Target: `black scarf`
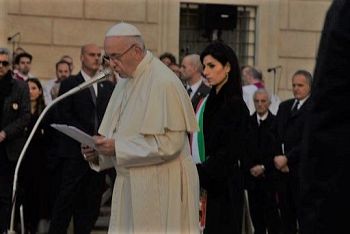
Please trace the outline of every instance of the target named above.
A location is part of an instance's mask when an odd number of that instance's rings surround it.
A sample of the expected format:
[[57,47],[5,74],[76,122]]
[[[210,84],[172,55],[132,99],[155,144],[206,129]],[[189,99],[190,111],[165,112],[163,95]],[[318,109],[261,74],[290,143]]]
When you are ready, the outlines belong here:
[[[0,79],[0,124],[1,124],[3,114],[3,110],[5,98],[11,94],[12,84],[12,79],[13,79],[11,75],[11,71],[8,71],[8,72],[4,77]],[[0,130],[1,130],[1,126],[0,125]]]

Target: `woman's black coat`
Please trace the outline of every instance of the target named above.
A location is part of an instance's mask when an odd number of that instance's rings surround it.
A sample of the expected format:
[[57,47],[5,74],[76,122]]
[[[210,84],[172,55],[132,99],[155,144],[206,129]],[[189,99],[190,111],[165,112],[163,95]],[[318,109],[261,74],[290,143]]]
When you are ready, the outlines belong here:
[[232,91],[229,85],[224,85],[218,94],[216,94],[215,88],[212,89],[207,101],[204,113],[204,125],[203,129],[205,142],[206,161],[202,164],[198,164],[197,167],[200,179],[200,185],[208,192],[206,227],[203,233],[220,233],[241,234],[243,207],[243,181],[242,172],[240,168],[240,161],[246,155],[247,149],[247,141],[246,137],[247,133],[249,117],[249,112],[242,98],[237,96],[232,96]]

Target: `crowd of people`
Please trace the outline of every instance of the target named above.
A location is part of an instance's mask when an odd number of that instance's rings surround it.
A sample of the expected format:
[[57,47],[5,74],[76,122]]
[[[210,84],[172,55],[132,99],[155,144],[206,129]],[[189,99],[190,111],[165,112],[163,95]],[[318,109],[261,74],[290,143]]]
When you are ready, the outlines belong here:
[[[27,51],[20,51],[15,56],[12,70],[10,52],[4,48],[0,49],[0,233],[7,233],[11,209],[23,209],[25,233],[65,233],[72,218],[75,233],[91,233],[98,216],[102,194],[105,188],[105,175],[112,170],[116,175],[113,193],[109,233],[203,233],[241,234],[243,230],[251,230],[256,234],[304,234],[323,233],[332,229],[321,222],[326,208],[320,205],[327,198],[318,200],[319,204],[312,204],[312,199],[307,199],[316,188],[329,193],[333,187],[326,189],[320,185],[312,172],[319,172],[309,160],[318,161],[308,152],[314,149],[308,142],[315,139],[309,134],[316,129],[307,129],[311,114],[316,115],[320,109],[312,97],[313,78],[310,72],[298,69],[291,78],[293,98],[280,103],[276,114],[270,109],[271,95],[265,87],[261,71],[251,65],[240,66],[236,53],[231,47],[220,41],[211,42],[200,54],[187,54],[178,66],[174,55],[165,52],[158,58],[146,49],[141,32],[132,24],[120,23],[110,28],[105,35],[103,56],[100,48],[94,43],[81,46],[81,71],[73,76],[73,60],[65,54],[56,64],[56,79],[44,86],[30,72],[32,57]],[[53,109],[40,126],[27,152],[20,171],[19,188],[17,196],[18,205],[14,208],[11,201],[14,171],[18,157],[25,140],[42,111],[53,99],[84,82],[96,77],[100,70],[107,66],[114,70],[109,80],[94,84],[90,87],[65,99]],[[50,123],[60,123],[74,126],[93,136],[94,147],[82,144],[52,129]],[[342,10],[329,27],[337,29],[343,27],[344,18],[349,20],[348,10]],[[338,51],[325,43],[340,35],[329,30],[321,46]],[[319,63],[324,64],[328,57],[321,55],[316,71],[319,79],[324,76],[319,72],[326,70]],[[316,98],[325,102],[323,93],[318,91]],[[43,221],[47,222],[47,230],[39,230]],[[332,8],[340,9],[349,3],[343,3]],[[339,223],[333,219],[328,222],[333,225]]]
[[205,189],[207,193],[206,222],[204,233],[241,233],[243,222],[244,190],[247,191],[251,218],[255,233],[297,233],[298,229],[299,164],[301,153],[302,133],[310,103],[309,98],[311,93],[312,77],[308,71],[298,69],[292,77],[292,84],[293,98],[285,101],[280,104],[276,115],[269,109],[271,104],[271,95],[265,88],[261,72],[257,69],[248,65],[240,67],[234,51],[224,43],[212,43],[199,55],[194,54],[185,56],[182,61],[180,77],[184,83],[192,102],[202,132],[192,137],[192,155],[196,162],[199,175],[201,188]]
[[[88,164],[83,158],[80,152],[80,144],[51,128],[50,123],[62,123],[75,126],[91,135],[96,134],[97,130],[114,87],[115,83],[108,79],[65,100],[50,110],[38,128],[27,150],[19,171],[16,199],[16,230],[18,230],[17,223],[24,222],[25,233],[65,233],[72,217],[74,221],[74,229],[76,233],[90,233],[99,215],[101,198],[105,188],[105,173],[97,173],[90,169]],[[1,116],[1,123],[0,158],[1,162],[0,191],[0,233],[6,233],[9,227],[10,214],[12,207],[12,190],[15,168],[18,158],[26,140],[43,110],[49,104],[58,96],[70,89],[96,76],[102,68],[101,55],[101,50],[96,44],[88,44],[81,47],[81,71],[76,75],[72,75],[73,67],[73,59],[67,55],[63,55],[55,65],[56,71],[56,78],[49,81],[44,85],[30,73],[33,56],[21,48],[17,50],[11,64],[11,53],[5,48],[0,48]]]

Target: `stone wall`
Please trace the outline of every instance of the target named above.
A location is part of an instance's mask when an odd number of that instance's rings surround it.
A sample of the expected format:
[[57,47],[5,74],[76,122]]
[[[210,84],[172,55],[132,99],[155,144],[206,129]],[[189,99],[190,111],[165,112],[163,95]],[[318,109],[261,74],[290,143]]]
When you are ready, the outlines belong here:
[[[102,47],[105,31],[116,22],[125,21],[135,24],[144,35],[147,47],[158,55],[165,51],[169,51],[177,55],[179,44],[179,23],[180,1],[176,0],[0,0],[0,33],[0,43],[11,48],[11,44],[7,44],[7,37],[21,31],[21,41],[19,45],[34,55],[33,66],[33,74],[44,80],[54,77],[54,63],[64,54],[69,54],[73,56],[75,64],[75,72],[79,71],[80,64],[79,57],[81,45],[88,43],[96,43]],[[332,0],[183,0],[180,2],[213,3],[257,6],[258,10],[256,36],[256,64],[264,73],[264,77],[269,90],[273,90],[273,74],[265,72],[268,67],[282,65],[282,70],[277,73],[278,78],[276,82],[277,94],[283,99],[291,97],[291,76],[298,69],[306,69],[312,72],[314,67],[316,54],[325,14]]]
[[278,86],[279,90],[279,96],[283,98],[291,97],[291,78],[294,72],[299,69],[305,69],[313,73],[317,51],[324,20],[325,14],[330,5],[331,1],[329,0],[322,1],[310,0],[280,0],[280,19],[279,26],[280,32],[278,48],[278,55],[280,63],[283,67],[280,81]]
[[[95,43],[102,47],[105,31],[116,22],[124,21],[132,23],[136,25],[144,35],[146,44],[149,49],[156,53],[161,49],[162,29],[160,22],[160,8],[168,1],[152,0],[131,0],[129,1],[119,0],[23,0],[7,0],[7,22],[4,35],[12,35],[17,32],[21,32],[21,37],[20,46],[32,54],[34,58],[32,68],[32,73],[42,79],[51,79],[54,75],[54,65],[63,54],[68,54],[73,56],[75,64],[75,72],[79,72],[80,62],[80,46],[89,43]],[[11,49],[11,44],[6,45]]]

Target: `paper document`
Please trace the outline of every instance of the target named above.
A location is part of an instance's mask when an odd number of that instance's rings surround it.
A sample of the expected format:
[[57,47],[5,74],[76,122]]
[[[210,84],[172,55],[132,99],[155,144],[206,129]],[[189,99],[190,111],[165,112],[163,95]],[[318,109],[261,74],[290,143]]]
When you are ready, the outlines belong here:
[[94,142],[93,137],[84,132],[76,127],[63,124],[51,124],[52,127],[70,137],[83,144],[90,146],[90,147],[95,149],[95,145]]

